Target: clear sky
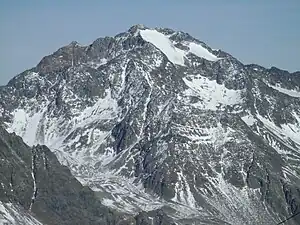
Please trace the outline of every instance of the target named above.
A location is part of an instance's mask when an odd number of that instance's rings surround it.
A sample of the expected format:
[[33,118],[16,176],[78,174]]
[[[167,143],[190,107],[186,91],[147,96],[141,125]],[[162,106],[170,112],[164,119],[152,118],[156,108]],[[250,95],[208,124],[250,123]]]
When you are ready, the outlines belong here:
[[40,61],[42,57],[51,53],[75,40],[82,44],[88,44],[97,38],[103,36],[111,36],[124,31],[134,24],[143,24],[149,27],[166,27],[184,31],[205,42],[212,48],[218,48],[230,53],[244,63],[256,63],[266,67],[275,66],[292,72],[300,69],[300,0],[209,0],[205,1],[199,0],[93,0],[78,1],[72,0],[0,0],[0,85],[6,84],[9,79],[26,69],[33,67]]

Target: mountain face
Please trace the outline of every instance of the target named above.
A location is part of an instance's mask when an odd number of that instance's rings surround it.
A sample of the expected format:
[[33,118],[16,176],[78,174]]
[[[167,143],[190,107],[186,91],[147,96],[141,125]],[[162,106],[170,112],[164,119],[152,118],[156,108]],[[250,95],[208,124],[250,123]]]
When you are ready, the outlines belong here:
[[[21,138],[15,135],[9,135],[6,131],[1,128],[1,135],[0,139],[1,149],[1,203],[1,207],[4,207],[11,214],[16,215],[21,214],[23,207],[23,214],[30,220],[32,215],[37,216],[40,220],[46,224],[93,224],[92,222],[97,221],[97,224],[114,224],[114,219],[110,215],[112,213],[93,198],[94,192],[88,188],[85,188],[74,178],[66,167],[60,165],[53,153],[47,147],[37,145],[31,149],[24,143]],[[15,216],[8,217],[4,213],[5,222],[15,224],[43,224],[32,219],[31,223],[22,219]],[[10,209],[15,207],[17,210]],[[95,217],[99,214],[99,218]]]
[[[31,148],[25,144],[21,138],[14,133],[10,134],[0,127],[0,141],[1,155],[0,176],[1,180],[0,195],[0,223],[5,225],[12,224],[40,225],[45,224],[49,225],[56,224],[82,224],[125,225],[139,225],[162,224],[167,225],[173,223],[169,217],[159,210],[140,213],[134,217],[129,215],[124,215],[117,213],[101,204],[93,191],[88,187],[83,187],[78,180],[73,177],[70,171],[67,167],[61,165],[54,154],[45,146],[38,145]],[[148,221],[150,217],[153,221]]]
[[[136,224],[166,223],[191,224],[275,224],[300,211],[300,72],[290,73],[274,67],[267,69],[257,65],[245,65],[229,54],[220,50],[215,50],[186,33],[164,28],[150,29],[140,24],[114,37],[99,38],[87,47],[74,42],[43,58],[37,66],[14,77],[7,85],[0,88],[0,122],[9,133],[16,133],[40,155],[54,153],[60,162],[71,170],[72,175],[60,171],[64,176],[60,185],[67,183],[68,175],[80,193],[81,184],[89,186],[101,202],[100,212],[86,212],[79,208],[75,211],[68,207],[66,217],[80,212],[95,218],[101,212],[108,219],[107,212],[101,211],[103,205],[124,214],[134,216]],[[22,198],[29,199],[32,194],[32,186],[28,192],[17,195],[20,204],[26,208],[29,203],[22,202]],[[28,171],[27,175],[21,174],[17,185],[32,182]],[[36,190],[36,202],[42,201],[45,188]],[[300,224],[300,216],[296,216],[284,223],[293,225]],[[44,218],[52,218],[52,214],[45,207]],[[45,199],[59,190],[54,185],[52,190]],[[51,151],[38,150],[46,148],[40,146],[47,146]],[[82,184],[75,183],[72,174]],[[37,171],[43,171],[42,163]],[[61,200],[65,195],[70,198],[69,194],[62,194]],[[29,153],[27,165],[31,162]],[[9,198],[0,201],[11,202]],[[9,187],[5,186],[4,190],[8,191]]]

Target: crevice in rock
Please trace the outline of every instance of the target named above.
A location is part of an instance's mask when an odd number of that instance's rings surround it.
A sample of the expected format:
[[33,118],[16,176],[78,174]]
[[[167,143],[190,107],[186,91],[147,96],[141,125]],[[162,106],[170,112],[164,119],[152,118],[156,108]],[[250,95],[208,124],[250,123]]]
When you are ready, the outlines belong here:
[[34,150],[32,150],[32,157],[31,170],[31,174],[33,181],[33,192],[30,205],[29,210],[30,212],[32,209],[32,207],[36,198],[37,194],[36,176],[36,155]]
[[253,151],[252,155],[252,159],[250,165],[247,170],[246,173],[246,182],[249,187],[250,184],[249,180],[250,178],[251,170],[253,167],[255,160],[255,156]]

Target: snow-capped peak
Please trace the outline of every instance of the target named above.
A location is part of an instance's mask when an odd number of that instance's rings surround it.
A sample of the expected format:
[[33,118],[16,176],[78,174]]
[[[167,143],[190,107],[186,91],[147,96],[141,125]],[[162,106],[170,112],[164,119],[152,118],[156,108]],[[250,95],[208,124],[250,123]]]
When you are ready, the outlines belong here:
[[137,25],[133,25],[133,26],[129,28],[128,32],[134,35],[134,36],[138,35],[139,31],[142,30],[147,29],[147,27],[145,25],[141,24],[135,24]]

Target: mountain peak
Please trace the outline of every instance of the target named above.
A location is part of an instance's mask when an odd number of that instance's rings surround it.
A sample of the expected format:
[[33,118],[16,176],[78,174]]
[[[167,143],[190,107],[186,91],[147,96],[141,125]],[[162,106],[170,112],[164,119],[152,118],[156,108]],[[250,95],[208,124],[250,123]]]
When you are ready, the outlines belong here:
[[73,47],[81,46],[80,43],[77,42],[77,41],[73,41],[68,45],[66,46]]
[[142,24],[137,24],[132,26],[128,29],[129,34],[130,33],[131,33],[135,34],[137,31],[147,29],[149,28]]

